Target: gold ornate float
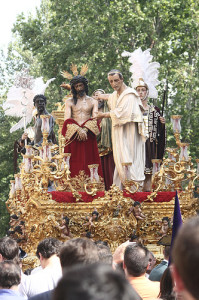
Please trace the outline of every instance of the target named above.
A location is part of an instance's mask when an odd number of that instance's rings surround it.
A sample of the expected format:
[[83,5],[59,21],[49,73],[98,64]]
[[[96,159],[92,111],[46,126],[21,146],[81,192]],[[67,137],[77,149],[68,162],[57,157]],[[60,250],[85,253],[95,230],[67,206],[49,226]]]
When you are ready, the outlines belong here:
[[[70,219],[68,226],[73,237],[85,236],[88,231],[94,240],[107,240],[113,251],[120,244],[127,240],[135,230],[143,239],[146,245],[158,253],[162,253],[157,243],[162,236],[158,233],[161,227],[160,222],[165,215],[172,220],[174,205],[174,198],[168,202],[157,202],[158,194],[165,192],[172,193],[177,189],[183,220],[195,214],[198,207],[198,200],[194,197],[195,183],[199,177],[198,172],[199,168],[195,169],[191,159],[187,154],[187,144],[181,143],[180,138],[179,124],[180,116],[171,116],[175,124],[174,131],[176,139],[177,148],[166,148],[167,156],[162,162],[154,160],[153,189],[152,193],[146,193],[146,198],[142,205],[142,210],[146,218],[138,221],[131,211],[138,188],[137,183],[126,179],[123,192],[113,185],[109,191],[104,191],[102,179],[97,180],[88,176],[82,171],[74,178],[70,178],[70,154],[63,154],[65,141],[61,133],[64,120],[64,103],[58,103],[56,111],[52,111],[58,126],[58,145],[52,145],[47,142],[48,133],[44,125],[42,147],[35,152],[30,146],[26,146],[26,152],[20,167],[20,171],[11,182],[9,198],[6,203],[9,213],[18,215],[25,223],[25,243],[20,244],[29,255],[34,254],[39,241],[47,237],[56,237],[63,240],[59,227],[63,215]],[[52,195],[49,191],[49,183],[53,184],[55,191],[69,193],[73,199],[73,203],[59,202],[53,200]],[[88,225],[88,220],[94,210],[98,212],[98,218]],[[82,202],[83,194],[91,197],[92,202]],[[99,197],[98,191],[102,192]],[[66,101],[68,96],[63,99]]]

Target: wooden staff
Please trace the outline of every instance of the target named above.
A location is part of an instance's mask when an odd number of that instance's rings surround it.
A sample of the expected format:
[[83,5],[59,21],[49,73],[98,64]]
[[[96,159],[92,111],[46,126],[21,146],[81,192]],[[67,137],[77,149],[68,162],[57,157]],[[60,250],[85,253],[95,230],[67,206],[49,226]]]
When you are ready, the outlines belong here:
[[163,117],[164,110],[166,99],[168,86],[168,82],[167,79],[166,79],[164,87],[163,99],[162,110],[162,115]]

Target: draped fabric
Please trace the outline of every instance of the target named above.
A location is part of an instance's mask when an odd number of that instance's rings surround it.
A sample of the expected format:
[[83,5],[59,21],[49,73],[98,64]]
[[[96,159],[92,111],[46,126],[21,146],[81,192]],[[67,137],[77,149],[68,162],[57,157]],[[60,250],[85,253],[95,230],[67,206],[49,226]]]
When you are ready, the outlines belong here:
[[[70,164],[71,177],[78,175],[80,170],[84,170],[87,175],[90,175],[90,171],[87,165],[99,164],[98,170],[98,174],[103,178],[102,168],[97,146],[96,135],[95,133],[99,133],[99,125],[96,120],[90,119],[85,122],[80,126],[74,119],[66,119],[63,125],[62,132],[62,136],[70,136],[69,140],[66,140],[66,145],[64,149],[64,153],[71,153]],[[79,141],[77,138],[77,130],[79,127],[88,129],[87,136],[87,141]]]
[[[108,191],[113,183],[113,176],[115,167],[115,163],[114,162],[112,148],[111,131],[112,123],[110,118],[103,118],[100,123],[101,131],[97,138],[98,149],[101,160],[103,174],[105,186],[106,191],[107,189]],[[109,111],[108,106],[106,101],[104,101],[104,103],[103,112],[107,112]]]
[[145,170],[145,174],[152,174],[153,165],[151,161],[153,159],[163,159],[166,143],[166,131],[165,124],[160,123],[159,117],[161,116],[159,108],[155,106],[151,106],[149,107],[148,116],[148,129],[149,137],[146,141],[146,146],[145,144],[146,150],[146,159]]
[[130,178],[135,181],[142,182],[145,178],[144,174],[145,160],[145,139],[143,136],[144,133],[143,128],[143,118],[141,110],[142,105],[141,101],[134,90],[130,88],[126,88],[123,92],[118,98],[117,91],[110,95],[108,102],[110,109],[110,113],[112,121],[112,134],[113,154],[116,167],[114,174],[113,183],[122,188],[122,183],[127,179],[124,168],[122,163],[133,163],[129,168]]
[[[52,199],[60,203],[64,202],[67,203],[75,203],[76,201],[71,192],[64,192],[54,191],[49,193],[52,195]],[[174,199],[175,195],[175,192],[158,192],[156,197],[154,198],[154,202],[160,203],[165,202],[169,202]],[[146,197],[152,193],[150,192],[138,192],[134,194],[130,194],[124,191],[123,193],[124,197],[130,198],[141,203],[144,201],[148,201]],[[91,202],[95,199],[99,198],[104,197],[104,191],[98,191],[96,195],[94,196],[89,195],[85,192],[78,192],[81,194],[82,198],[83,199],[79,202]]]
[[114,173],[115,165],[113,157],[113,152],[111,152],[106,155],[102,156],[100,156],[101,160],[102,167],[104,179],[105,186],[105,190],[109,190],[111,186],[113,183],[113,177]]
[[[103,152],[108,148],[111,152],[112,148],[111,131],[112,123],[110,118],[103,118],[100,123],[101,131],[98,137],[97,138],[98,143],[99,153]],[[104,105],[103,112],[107,112],[109,111],[107,101],[104,101]]]

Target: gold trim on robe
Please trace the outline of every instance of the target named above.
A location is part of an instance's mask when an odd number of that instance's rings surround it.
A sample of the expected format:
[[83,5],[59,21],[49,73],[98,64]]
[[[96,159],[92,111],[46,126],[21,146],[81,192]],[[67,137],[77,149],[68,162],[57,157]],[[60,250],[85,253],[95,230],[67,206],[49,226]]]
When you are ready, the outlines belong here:
[[67,124],[67,129],[65,137],[66,140],[70,140],[75,133],[75,131],[76,133],[79,127],[78,125],[74,124]]
[[97,120],[95,119],[91,120],[90,120],[85,123],[84,127],[88,129],[96,135],[98,135],[100,132],[97,124]]

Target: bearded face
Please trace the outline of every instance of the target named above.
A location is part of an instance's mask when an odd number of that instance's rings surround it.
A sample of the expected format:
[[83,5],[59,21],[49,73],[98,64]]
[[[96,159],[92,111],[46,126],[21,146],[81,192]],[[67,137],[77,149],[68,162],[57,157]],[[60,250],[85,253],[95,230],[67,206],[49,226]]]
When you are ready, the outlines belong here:
[[74,85],[75,91],[76,89],[77,94],[79,97],[83,97],[85,93],[85,87],[83,83],[81,82],[77,83]]
[[105,107],[104,106],[104,101],[102,100],[98,100],[98,109]]

